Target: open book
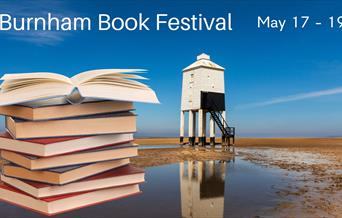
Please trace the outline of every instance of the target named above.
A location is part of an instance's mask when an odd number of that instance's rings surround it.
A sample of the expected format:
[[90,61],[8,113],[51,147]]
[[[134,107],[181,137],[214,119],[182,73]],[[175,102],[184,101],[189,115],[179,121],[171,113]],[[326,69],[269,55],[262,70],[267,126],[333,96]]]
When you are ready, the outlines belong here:
[[93,70],[80,73],[70,78],[56,73],[46,73],[42,72],[36,73],[6,74],[0,79],[4,81],[0,86],[0,106],[18,104],[22,104],[53,99],[58,99],[58,102],[80,103],[85,101],[94,100],[113,100],[139,102],[154,103],[159,102],[154,91],[146,85],[135,80],[147,79],[139,75],[132,73],[140,73],[144,70],[134,69],[103,69],[99,70]]

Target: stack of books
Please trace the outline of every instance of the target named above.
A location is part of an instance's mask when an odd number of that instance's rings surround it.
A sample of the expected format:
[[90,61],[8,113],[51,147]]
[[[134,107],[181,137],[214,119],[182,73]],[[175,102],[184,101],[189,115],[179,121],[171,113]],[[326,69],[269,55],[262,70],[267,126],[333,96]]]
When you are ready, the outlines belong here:
[[2,78],[0,94],[0,114],[5,115],[5,121],[6,131],[0,134],[0,142],[1,156],[6,162],[2,169],[0,188],[0,199],[4,201],[48,215],[56,214],[140,193],[139,184],[144,182],[144,171],[129,165],[130,158],[137,155],[137,148],[133,143],[133,134],[136,130],[136,116],[132,111],[134,110],[133,101],[159,103],[153,89],[135,80],[145,78],[132,73],[140,70],[102,70],[88,71],[69,78],[57,74],[47,73],[7,74]]

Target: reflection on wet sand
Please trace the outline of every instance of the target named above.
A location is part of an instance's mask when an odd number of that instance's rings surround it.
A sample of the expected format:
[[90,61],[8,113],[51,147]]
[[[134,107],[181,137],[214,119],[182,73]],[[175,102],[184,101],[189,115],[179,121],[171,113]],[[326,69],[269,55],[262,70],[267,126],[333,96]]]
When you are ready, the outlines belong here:
[[186,161],[180,163],[180,180],[181,202],[182,217],[186,218],[191,217],[199,217],[203,218],[208,217],[224,217],[224,195],[225,185],[226,161]]

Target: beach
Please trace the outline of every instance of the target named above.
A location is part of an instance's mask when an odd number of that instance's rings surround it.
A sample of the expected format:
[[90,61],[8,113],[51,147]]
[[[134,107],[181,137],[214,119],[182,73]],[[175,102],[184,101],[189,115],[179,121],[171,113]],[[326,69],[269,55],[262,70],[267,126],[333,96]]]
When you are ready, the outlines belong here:
[[[235,145],[239,147],[241,146],[248,147],[306,147],[313,147],[320,146],[331,147],[342,146],[342,137],[340,138],[236,138]],[[140,145],[152,145],[179,144],[179,138],[163,137],[165,138],[138,138],[134,141]],[[221,142],[221,138],[216,138],[216,142],[219,143]]]
[[[279,197],[279,204],[274,208],[272,208],[271,215],[280,215],[283,217],[296,217],[300,216],[311,217],[341,217],[342,211],[342,138],[241,138],[236,140],[235,151],[222,151],[222,149],[215,149],[196,147],[197,148],[188,147],[143,149],[139,151],[139,157],[133,160],[133,163],[139,166],[146,167],[174,163],[187,160],[228,160],[234,156],[238,156],[248,161],[270,168],[276,168],[282,171],[284,176],[290,178],[294,181],[284,188],[277,190],[277,184],[274,184],[275,191]],[[135,141],[136,143],[147,147],[150,145],[175,145],[179,143],[179,138],[142,138]]]

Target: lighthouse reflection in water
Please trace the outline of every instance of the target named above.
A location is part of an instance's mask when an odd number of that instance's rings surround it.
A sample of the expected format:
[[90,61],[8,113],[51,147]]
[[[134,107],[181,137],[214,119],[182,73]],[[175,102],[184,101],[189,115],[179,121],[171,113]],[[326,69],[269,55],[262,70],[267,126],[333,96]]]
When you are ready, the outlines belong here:
[[224,201],[225,183],[226,161],[186,161],[180,163],[180,181],[181,203],[181,207],[182,217],[186,218],[195,217],[199,217],[203,218],[208,217],[224,217]]

